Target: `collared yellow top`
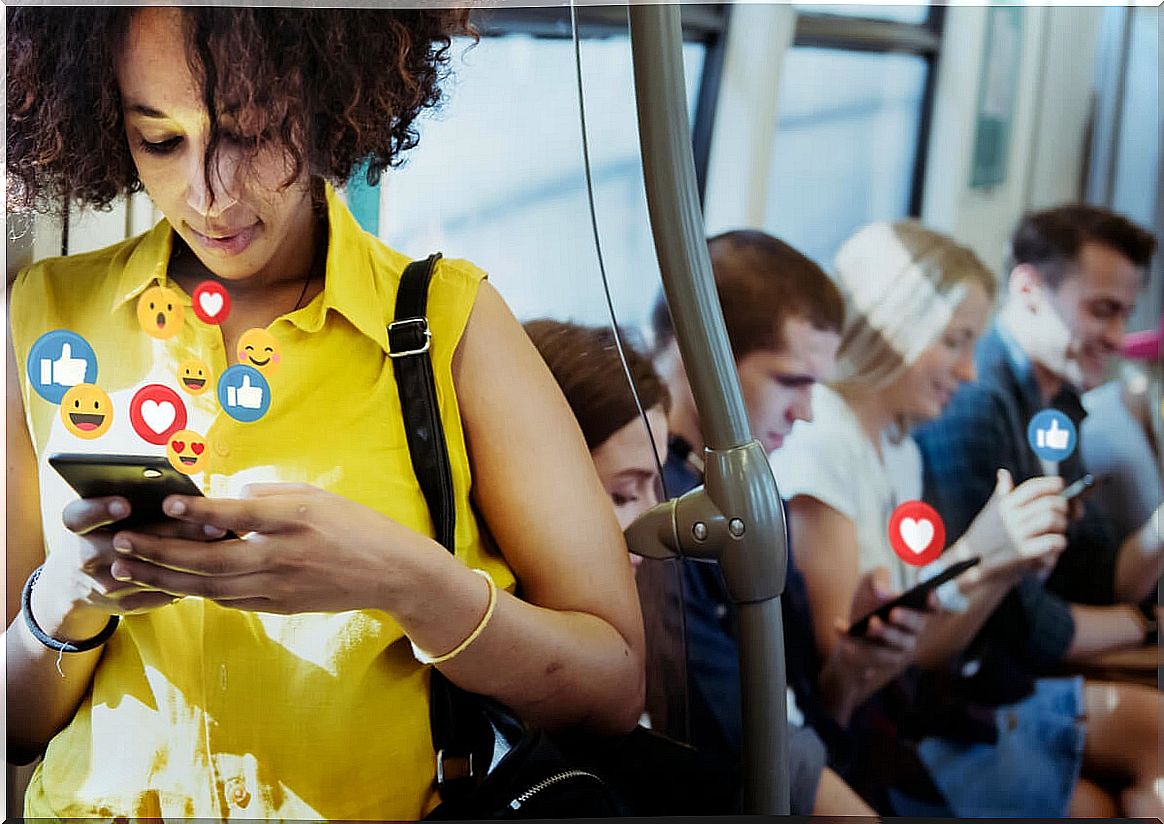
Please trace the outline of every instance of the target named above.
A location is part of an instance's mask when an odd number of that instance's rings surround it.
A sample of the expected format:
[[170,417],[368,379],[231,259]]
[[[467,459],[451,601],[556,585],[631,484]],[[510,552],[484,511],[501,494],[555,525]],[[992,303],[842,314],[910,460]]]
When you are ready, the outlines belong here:
[[[24,800],[27,817],[216,817],[316,819],[416,819],[439,802],[432,788],[435,766],[428,721],[428,670],[416,662],[401,629],[386,612],[372,610],[285,616],[228,609],[196,597],[125,619],[105,648],[89,691],[69,725],[52,739]],[[276,319],[267,328],[283,352],[279,369],[269,378],[270,408],[252,424],[236,421],[220,409],[215,391],[189,395],[178,385],[179,364],[195,356],[211,367],[214,382],[228,366],[221,331],[195,317],[187,294],[166,276],[173,234],[167,221],[138,237],[97,252],[40,262],[19,274],[12,293],[11,322],[27,417],[38,460],[46,552],[65,539],[60,511],[75,495],[45,460],[54,451],[162,455],[166,450],[137,437],[129,423],[129,400],[141,386],[156,382],[178,390],[187,408],[189,427],[209,442],[207,469],[194,479],[210,496],[233,496],[252,481],[307,482],[370,507],[422,534],[433,535],[431,520],[411,467],[386,338],[400,276],[408,260],[363,232],[329,186],[329,240],[324,291],[306,306]],[[433,366],[452,466],[457,508],[456,555],[469,566],[485,569],[501,588],[513,589],[514,577],[502,558],[486,549],[470,506],[471,472],[451,374],[451,362],[484,273],[464,261],[441,260],[432,282],[428,304]],[[94,348],[98,363],[97,383],[115,406],[113,426],[100,438],[85,441],[65,430],[56,407],[33,390],[26,365],[31,347],[42,334],[60,328],[79,334]],[[177,289],[186,308],[181,333],[164,341],[147,335],[137,323],[136,298],[152,284]]]

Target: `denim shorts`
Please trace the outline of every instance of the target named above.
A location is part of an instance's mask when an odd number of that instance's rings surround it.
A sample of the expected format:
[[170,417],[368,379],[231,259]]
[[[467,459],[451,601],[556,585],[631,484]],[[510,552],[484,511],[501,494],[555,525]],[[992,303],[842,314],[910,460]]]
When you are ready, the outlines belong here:
[[[1033,694],[1017,703],[997,708],[995,715],[998,740],[994,744],[958,742],[939,738],[925,738],[918,747],[919,756],[956,817],[1064,817],[1080,774],[1086,733],[1083,677],[1039,679]],[[934,808],[891,790],[895,813],[902,816],[934,815]]]

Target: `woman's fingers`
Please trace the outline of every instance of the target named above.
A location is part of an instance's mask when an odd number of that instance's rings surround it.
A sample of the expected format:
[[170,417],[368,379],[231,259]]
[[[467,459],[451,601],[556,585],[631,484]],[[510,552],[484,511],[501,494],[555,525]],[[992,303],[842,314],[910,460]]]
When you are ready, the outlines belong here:
[[870,622],[866,635],[866,639],[898,652],[910,652],[915,644],[916,636],[893,625],[885,622],[875,616]]
[[159,537],[174,538],[204,542],[219,540],[227,534],[226,530],[209,524],[203,524],[169,518],[152,524],[135,527],[135,531]]
[[290,524],[286,507],[272,501],[270,495],[239,499],[217,498],[213,499],[196,496],[171,495],[163,503],[163,511],[172,518],[201,525],[207,524],[240,534],[248,532],[276,532]]
[[229,600],[262,597],[263,591],[260,581],[262,576],[253,574],[229,575],[206,575],[176,570],[130,557],[116,559],[111,568],[112,575],[119,580],[130,581],[140,586],[177,596],[196,596],[214,600]]
[[1063,479],[1058,476],[1053,475],[1049,476],[1038,476],[1027,480],[1012,491],[1008,496],[1013,505],[1022,506],[1041,497],[1054,495],[1058,497],[1063,488]]
[[909,633],[916,635],[923,631],[928,619],[925,614],[914,610],[896,606],[889,614],[889,623]]
[[1043,556],[1062,552],[1067,547],[1067,540],[1065,536],[1059,533],[1050,533],[1031,538],[1024,543],[1024,555],[1037,558]]
[[131,513],[130,504],[126,499],[119,497],[106,497],[73,500],[63,509],[62,518],[67,529],[79,535],[83,535],[94,530],[123,519]]
[[[112,545],[118,561],[135,558],[155,566],[201,576],[230,576],[255,573],[264,570],[264,554],[257,544],[236,540],[208,543],[132,532],[119,532],[113,537]],[[122,578],[118,580],[131,580],[141,583],[140,578]],[[116,568],[113,577],[118,577]]]
[[1046,533],[1062,533],[1066,530],[1068,523],[1067,508],[1066,503],[1059,499],[1040,503],[1025,510],[1017,524],[1017,529],[1023,538],[1032,537]]

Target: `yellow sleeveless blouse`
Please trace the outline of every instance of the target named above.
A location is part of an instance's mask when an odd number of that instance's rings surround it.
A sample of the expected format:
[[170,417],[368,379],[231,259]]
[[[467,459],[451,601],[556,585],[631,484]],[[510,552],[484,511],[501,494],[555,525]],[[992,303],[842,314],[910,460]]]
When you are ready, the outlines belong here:
[[[26,817],[178,817],[318,819],[417,819],[439,802],[432,788],[435,766],[428,721],[428,670],[413,659],[407,638],[387,613],[373,610],[284,616],[227,609],[202,599],[189,598],[146,614],[125,617],[105,648],[89,691],[70,724],[52,739],[25,796]],[[432,523],[411,467],[386,338],[400,275],[408,260],[362,231],[335,192],[328,186],[329,243],[324,291],[305,307],[279,317],[267,328],[282,350],[281,366],[270,378],[270,408],[258,422],[240,423],[220,410],[213,384],[228,364],[219,328],[196,319],[189,296],[166,276],[173,232],[164,220],[149,233],[103,250],[39,263],[20,273],[13,288],[10,314],[28,425],[37,452],[46,552],[62,539],[61,510],[74,494],[45,460],[54,451],[165,455],[132,432],[128,409],[135,390],[150,382],[178,389],[178,366],[189,357],[199,357],[212,371],[211,388],[199,396],[179,391],[188,411],[188,427],[209,440],[207,469],[194,479],[209,496],[237,496],[246,482],[308,482],[377,510],[419,533],[432,536]],[[435,377],[452,465],[457,508],[456,554],[465,564],[488,571],[500,587],[513,590],[514,577],[502,558],[486,548],[470,505],[470,468],[450,366],[484,273],[464,261],[442,260],[432,281],[428,306]],[[34,391],[25,365],[39,336],[58,328],[76,332],[94,348],[98,363],[97,383],[113,401],[114,421],[107,434],[85,441],[67,432],[56,407]],[[181,332],[166,341],[147,336],[138,325],[136,303],[143,290],[160,283],[178,291],[185,308]]]

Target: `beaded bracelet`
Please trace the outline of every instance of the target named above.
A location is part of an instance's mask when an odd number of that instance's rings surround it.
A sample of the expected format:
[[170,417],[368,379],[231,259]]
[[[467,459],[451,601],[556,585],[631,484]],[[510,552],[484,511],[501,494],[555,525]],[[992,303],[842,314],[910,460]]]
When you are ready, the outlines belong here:
[[33,636],[46,647],[60,653],[78,653],[95,649],[106,643],[113,634],[119,623],[119,616],[111,615],[108,623],[100,633],[89,639],[76,642],[59,640],[46,633],[36,622],[32,614],[31,603],[32,590],[42,571],[43,566],[33,571],[23,588],[21,602],[21,609],[25,621]]
[[432,665],[443,663],[452,659],[464,651],[483,631],[491,619],[497,600],[497,588],[491,576],[483,570],[479,569],[472,570],[486,579],[489,589],[489,598],[485,613],[476,628],[469,634],[467,638],[450,651],[442,655],[434,656],[422,650],[412,641],[411,645],[414,656],[419,663]]

